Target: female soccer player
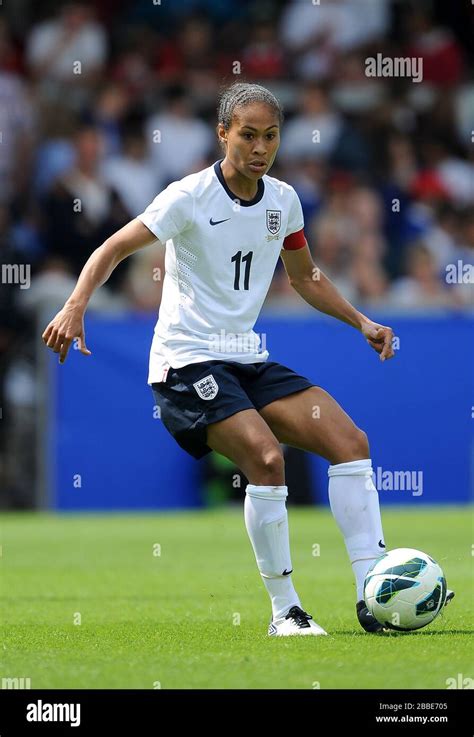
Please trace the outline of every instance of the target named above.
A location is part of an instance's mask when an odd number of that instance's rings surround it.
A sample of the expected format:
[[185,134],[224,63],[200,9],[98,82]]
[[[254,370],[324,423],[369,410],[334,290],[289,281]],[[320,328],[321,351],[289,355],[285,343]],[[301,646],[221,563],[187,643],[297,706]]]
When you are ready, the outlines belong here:
[[356,580],[358,621],[368,633],[383,629],[363,604],[363,583],[369,566],[385,549],[377,492],[372,481],[372,468],[367,437],[326,391],[279,363],[270,361],[253,329],[269,287],[280,255],[292,287],[313,307],[358,329],[383,362],[393,356],[391,328],[374,322],[350,305],[313,262],[303,229],[303,214],[297,194],[291,186],[268,175],[279,147],[282,112],[279,102],[265,87],[239,82],[226,89],[219,100],[217,135],[226,155],[214,165],[170,184],[139,216],[105,241],[89,258],[68,301],[43,332],[43,340],[64,362],[74,337],[83,355],[91,355],[85,343],[84,315],[91,293],[108,279],[115,267],[128,255],[150,244],[166,243],[165,276],[161,306],[151,348],[148,383],[161,410],[161,420],[182,448],[198,459],[213,449],[232,460],[248,478],[243,514],[260,573],[271,600],[272,614],[268,635],[327,635],[303,608],[292,582],[282,443],[320,455],[329,461],[329,497],[331,510],[342,533]]

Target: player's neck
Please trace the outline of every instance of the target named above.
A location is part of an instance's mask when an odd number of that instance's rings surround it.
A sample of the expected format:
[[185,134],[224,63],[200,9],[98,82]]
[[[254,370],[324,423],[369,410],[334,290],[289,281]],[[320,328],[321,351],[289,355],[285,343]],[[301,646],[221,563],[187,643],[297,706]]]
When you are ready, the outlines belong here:
[[221,168],[224,178],[229,190],[239,198],[246,200],[251,200],[256,196],[258,189],[258,181],[252,180],[242,175],[227,158],[225,158],[221,163]]

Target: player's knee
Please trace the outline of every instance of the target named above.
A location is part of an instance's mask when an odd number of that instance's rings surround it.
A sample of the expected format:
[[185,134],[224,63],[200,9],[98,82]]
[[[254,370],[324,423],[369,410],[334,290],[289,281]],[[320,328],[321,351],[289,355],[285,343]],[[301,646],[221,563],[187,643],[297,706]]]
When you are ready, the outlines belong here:
[[367,434],[360,429],[354,426],[349,433],[344,436],[344,440],[339,444],[335,453],[332,458],[329,458],[330,462],[334,464],[349,462],[356,460],[366,459],[370,457],[369,443]]
[[254,473],[259,479],[259,483],[263,485],[279,485],[284,474],[284,460],[283,453],[279,445],[273,446],[273,445],[260,451],[254,461]]
[[369,458],[370,454],[368,436],[364,431],[359,428],[355,427],[348,444],[349,446],[348,452],[350,456],[347,460],[359,460]]

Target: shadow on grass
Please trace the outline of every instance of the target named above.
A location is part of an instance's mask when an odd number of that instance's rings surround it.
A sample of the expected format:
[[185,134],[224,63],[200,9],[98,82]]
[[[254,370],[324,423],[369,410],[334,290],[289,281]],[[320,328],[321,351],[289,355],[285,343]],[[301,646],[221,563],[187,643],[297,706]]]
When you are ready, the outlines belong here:
[[335,635],[350,635],[360,637],[396,637],[419,636],[426,636],[430,637],[460,635],[470,635],[474,634],[474,630],[470,630],[448,629],[450,630],[432,631],[425,631],[415,630],[403,632],[394,631],[390,632],[385,632],[369,633],[361,631],[362,632],[356,632],[352,630],[341,630],[331,634]]

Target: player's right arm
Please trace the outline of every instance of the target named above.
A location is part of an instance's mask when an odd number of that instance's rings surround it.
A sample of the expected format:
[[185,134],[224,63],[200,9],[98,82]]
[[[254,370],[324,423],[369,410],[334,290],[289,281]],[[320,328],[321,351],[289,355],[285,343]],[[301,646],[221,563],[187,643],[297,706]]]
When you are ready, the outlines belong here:
[[42,338],[47,347],[60,354],[59,359],[60,363],[64,363],[71,344],[74,339],[78,338],[80,351],[85,355],[91,355],[85,344],[84,315],[90,298],[94,291],[106,282],[118,264],[128,256],[142,248],[157,242],[157,237],[138,219],[134,219],[107,239],[102,245],[93,252],[83,268],[79,277],[75,288],[63,307],[48,325],[43,333]]

